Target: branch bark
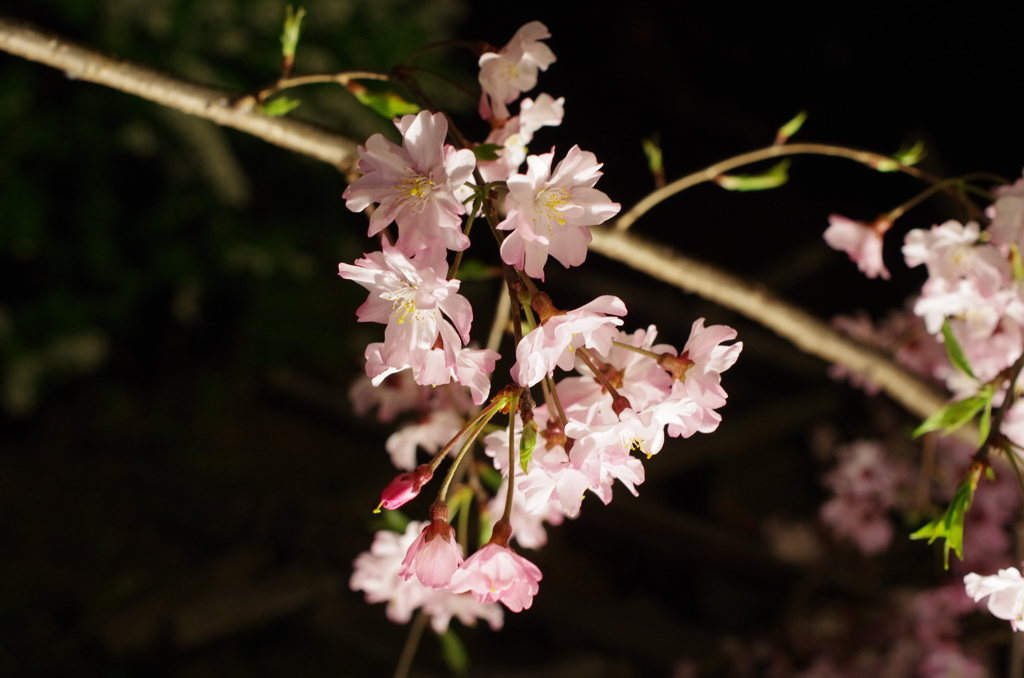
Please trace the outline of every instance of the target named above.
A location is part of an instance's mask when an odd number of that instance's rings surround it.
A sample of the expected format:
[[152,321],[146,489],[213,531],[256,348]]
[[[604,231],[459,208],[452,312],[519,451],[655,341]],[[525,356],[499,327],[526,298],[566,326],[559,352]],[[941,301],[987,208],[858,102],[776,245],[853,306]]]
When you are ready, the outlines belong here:
[[[871,379],[908,410],[924,419],[945,404],[947,398],[879,353],[855,343],[807,313],[773,296],[761,287],[619,229],[613,226],[593,227],[592,250],[686,291],[696,294],[738,312],[778,333],[801,349]],[[0,16],[0,50],[66,71],[70,77],[95,82],[258,136],[276,145],[322,160],[344,171],[352,169],[358,156],[354,141],[300,122],[262,115],[257,109],[235,106],[237,95],[225,91],[186,83],[156,71],[107,56],[21,22]]]
[[357,146],[352,140],[307,124],[291,120],[266,116],[253,106],[235,106],[238,94],[218,89],[187,83],[160,72],[106,55],[92,49],[77,45],[57,35],[40,30],[26,23],[0,16],[0,50],[65,71],[69,78],[84,80],[107,86],[216,123],[252,134],[278,146],[324,161],[346,173],[358,161]]
[[880,386],[893,398],[911,412],[925,418],[943,406],[947,399],[927,384],[895,364],[891,359],[842,335],[825,323],[773,295],[760,285],[747,281],[685,256],[669,248],[617,229],[613,226],[590,227],[593,235],[590,249],[651,276],[738,312],[772,330],[804,351],[863,375]]

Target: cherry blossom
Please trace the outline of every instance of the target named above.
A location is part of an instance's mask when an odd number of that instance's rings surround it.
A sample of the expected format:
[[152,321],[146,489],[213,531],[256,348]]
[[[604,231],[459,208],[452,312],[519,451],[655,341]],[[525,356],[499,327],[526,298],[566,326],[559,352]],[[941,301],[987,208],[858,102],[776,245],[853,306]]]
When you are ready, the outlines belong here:
[[868,278],[880,277],[886,280],[890,279],[890,273],[883,263],[882,255],[884,234],[892,225],[891,221],[882,220],[869,225],[834,214],[829,216],[830,225],[823,234],[824,239],[831,248],[847,253],[851,259]]
[[593,188],[602,174],[595,155],[573,146],[552,173],[553,151],[543,155],[527,157],[528,174],[515,174],[508,179],[509,194],[506,199],[507,218],[498,225],[499,229],[512,231],[500,246],[503,261],[522,270],[529,276],[543,280],[545,263],[549,254],[567,268],[582,264],[586,257],[587,245],[593,237],[587,227],[602,223],[619,212],[620,204],[611,202],[606,194]]
[[617,328],[623,321],[618,317],[626,314],[626,307],[618,297],[604,295],[573,311],[551,315],[542,320],[542,324],[523,337],[516,350],[517,361],[512,369],[512,377],[520,386],[532,386],[538,383],[557,366],[565,370],[572,369],[575,363],[575,350],[583,345],[603,353],[609,351],[619,332]]
[[469,239],[462,233],[460,216],[467,211],[454,192],[469,180],[475,167],[475,155],[468,149],[458,150],[444,143],[449,124],[443,114],[422,111],[416,115],[408,115],[395,122],[404,139],[401,148],[378,133],[371,136],[364,147],[359,147],[361,177],[347,187],[343,195],[350,210],[361,211],[372,203],[380,203],[370,218],[369,235],[375,235],[393,221],[397,222],[399,229],[397,248],[408,256],[422,249],[435,248],[440,243],[452,250],[463,250],[469,246]]
[[1019,570],[1014,567],[998,570],[997,575],[982,576],[972,572],[964,577],[966,591],[976,602],[988,596],[988,609],[997,618],[1009,620],[1014,631],[1020,630],[1018,624],[1024,615],[1024,581]]
[[455,537],[455,531],[447,522],[448,507],[441,501],[431,507],[431,522],[426,525],[418,537],[410,546],[403,561],[399,574],[407,580],[414,576],[425,586],[435,589],[446,588],[450,582],[453,574],[462,563],[463,559],[460,547]]
[[455,593],[471,592],[476,601],[482,603],[502,602],[514,613],[531,607],[533,598],[537,594],[542,574],[538,567],[525,558],[515,553],[507,544],[512,529],[506,521],[497,521],[491,541],[467,559],[451,578],[451,591]]
[[434,385],[448,383],[451,379],[451,369],[457,366],[459,348],[468,343],[473,311],[468,301],[458,293],[459,280],[446,280],[447,268],[444,250],[438,248],[426,249],[411,258],[384,242],[383,251],[368,254],[353,265],[339,263],[339,275],[358,283],[370,291],[368,299],[356,310],[359,322],[378,322],[386,325],[384,345],[371,345],[367,352],[367,373],[378,383],[392,373],[411,367],[417,384]]
[[507,44],[496,53],[487,51],[479,59],[480,72],[479,79],[482,91],[479,107],[480,116],[485,119],[505,120],[509,117],[508,104],[514,101],[521,93],[531,90],[537,84],[538,70],[545,71],[557,59],[548,46],[540,41],[551,37],[546,26],[539,21],[532,21],[521,27]]
[[421,534],[427,523],[411,520],[403,534],[389,531],[377,531],[370,550],[359,555],[354,563],[354,571],[350,580],[350,589],[364,591],[367,603],[387,602],[386,615],[393,622],[403,624],[409,622],[415,609],[420,608],[431,617],[431,627],[438,633],[445,633],[453,616],[469,627],[479,619],[484,619],[494,631],[503,626],[503,609],[495,603],[482,603],[467,595],[458,595],[444,589],[434,590],[423,585],[416,578],[406,579],[400,574],[403,561],[411,545]]
[[1002,245],[1016,244],[1018,248],[1024,248],[1024,179],[1018,179],[1014,184],[993,189],[997,198],[994,204],[988,210],[987,215],[992,221],[987,230],[993,242]]
[[520,103],[520,114],[506,121],[503,126],[493,130],[484,142],[504,147],[496,153],[500,156],[494,161],[478,162],[478,168],[485,182],[507,181],[510,176],[518,171],[527,156],[527,145],[532,141],[534,133],[544,126],[557,126],[561,124],[564,114],[564,98],[555,99],[546,93],[542,93],[534,100],[527,98]]

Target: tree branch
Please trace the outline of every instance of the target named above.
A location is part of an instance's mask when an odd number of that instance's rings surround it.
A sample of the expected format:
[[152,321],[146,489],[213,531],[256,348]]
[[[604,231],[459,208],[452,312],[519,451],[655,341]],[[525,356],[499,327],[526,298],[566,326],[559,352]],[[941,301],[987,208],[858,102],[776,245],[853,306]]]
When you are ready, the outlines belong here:
[[591,227],[593,238],[590,249],[651,276],[738,312],[772,330],[802,350],[862,375],[880,386],[894,399],[911,412],[925,418],[944,405],[947,399],[921,380],[907,372],[880,353],[861,345],[842,335],[828,325],[771,294],[760,285],[733,276],[711,266],[691,259],[668,248],[611,226]]
[[249,133],[276,145],[327,162],[345,173],[357,162],[357,145],[352,140],[298,121],[266,116],[252,106],[235,106],[237,95],[223,90],[187,83],[157,71],[107,56],[97,51],[77,45],[59,36],[39,30],[29,24],[0,16],[0,50],[65,71],[69,78],[95,82],[213,122]]
[[[925,418],[945,404],[945,397],[877,352],[856,344],[824,323],[768,293],[765,289],[656,244],[612,227],[593,227],[591,249],[665,282],[736,311],[778,333],[804,351],[869,378],[910,411]],[[0,16],[0,50],[67,71],[69,77],[96,82],[214,122],[253,134],[274,144],[323,161],[345,171],[353,167],[357,158],[356,143],[344,137],[292,120],[266,116],[254,109],[236,106],[234,93],[186,83],[148,68],[115,59],[17,21]],[[658,191],[627,214],[634,218],[656,196],[663,197]]]

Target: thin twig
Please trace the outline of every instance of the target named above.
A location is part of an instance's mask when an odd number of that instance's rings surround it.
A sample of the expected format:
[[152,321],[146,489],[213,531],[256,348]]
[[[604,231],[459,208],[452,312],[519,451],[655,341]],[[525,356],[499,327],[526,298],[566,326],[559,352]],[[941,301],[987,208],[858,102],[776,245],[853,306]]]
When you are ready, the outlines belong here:
[[345,173],[357,162],[357,144],[349,139],[301,122],[263,115],[257,108],[235,108],[237,94],[218,89],[187,83],[152,69],[111,57],[92,49],[77,45],[62,37],[39,30],[29,24],[0,16],[0,50],[65,71],[70,78],[98,83],[219,124],[241,130],[281,147],[327,162]]
[[410,627],[409,633],[397,666],[392,678],[407,678],[410,670],[424,630],[428,619],[427,615],[421,608],[416,615]]
[[885,164],[892,166],[893,170],[898,170],[922,180],[933,181],[928,176],[916,168],[900,164],[892,159],[877,153],[855,150],[846,147],[812,143],[776,145],[735,156],[683,177],[651,193],[618,219],[616,225],[619,230],[626,230],[642,215],[669,197],[688,188],[714,179],[727,171],[759,161],[783,156],[807,154],[843,157],[873,167]]

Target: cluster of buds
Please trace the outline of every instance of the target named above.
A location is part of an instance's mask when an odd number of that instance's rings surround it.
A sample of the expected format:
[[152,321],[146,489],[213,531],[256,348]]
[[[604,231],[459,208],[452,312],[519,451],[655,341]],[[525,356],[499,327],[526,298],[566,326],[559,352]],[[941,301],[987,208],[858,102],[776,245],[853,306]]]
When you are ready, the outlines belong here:
[[[556,151],[528,156],[526,146],[541,127],[561,124],[564,101],[545,94],[521,101],[516,117],[508,109],[556,58],[542,40],[550,37],[544,25],[534,21],[521,28],[507,46],[480,56],[481,114],[492,130],[482,145],[460,149],[449,143],[450,120],[442,113],[426,111],[396,119],[401,146],[375,134],[359,150],[361,175],[344,193],[349,208],[358,212],[375,203],[368,234],[374,236],[397,224],[397,237],[381,237],[381,250],[339,267],[339,275],[365,287],[370,295],[358,311],[358,321],[385,324],[384,340],[366,347],[366,380],[352,388],[356,409],[365,413],[376,403],[382,422],[410,409],[420,414],[419,422],[395,432],[386,444],[395,465],[404,470],[382,493],[381,508],[394,510],[420,493],[449,454],[454,456],[426,522],[410,522],[404,535],[380,532],[371,551],[359,557],[351,583],[372,602],[388,602],[389,618],[405,622],[413,609],[423,608],[440,632],[454,615],[465,622],[484,617],[493,626],[501,625],[501,604],[516,613],[531,606],[542,576],[539,568],[511,547],[537,548],[547,540],[543,525],[576,516],[587,491],[609,503],[616,478],[634,495],[645,477],[642,459],[661,451],[666,437],[715,431],[727,397],[719,376],[735,362],[742,348],[733,329],[696,320],[683,350],[656,342],[655,326],[629,334],[621,331],[626,305],[614,296],[601,296],[579,308],[563,311],[539,288],[549,257],[568,268],[584,263],[592,227],[613,218],[621,208],[595,186],[603,172],[594,154],[574,146],[556,163]],[[509,383],[492,398],[490,379],[500,355],[494,348],[470,348],[474,309],[459,292],[458,266],[475,219],[486,219],[499,242],[515,344]],[[468,556],[467,520],[460,520],[458,533],[448,520],[476,506],[481,546]],[[508,414],[508,425],[495,431],[489,422],[499,413]],[[471,452],[479,440],[490,459],[473,460]],[[428,463],[416,464],[417,447],[434,455]],[[483,490],[490,475],[493,499]],[[460,486],[466,472],[473,482]]]

